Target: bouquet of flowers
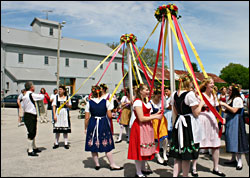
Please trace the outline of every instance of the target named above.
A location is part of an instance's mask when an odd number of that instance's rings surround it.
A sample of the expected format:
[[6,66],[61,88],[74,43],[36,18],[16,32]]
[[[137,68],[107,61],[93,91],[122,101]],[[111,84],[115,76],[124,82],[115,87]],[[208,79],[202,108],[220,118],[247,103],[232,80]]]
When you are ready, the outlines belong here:
[[167,18],[167,9],[169,9],[170,13],[176,17],[177,17],[178,12],[178,8],[175,4],[171,4],[165,5],[165,4],[163,5],[158,7],[156,11],[155,12],[155,16],[157,20],[161,22],[162,20],[162,16],[164,13],[164,17]]
[[121,43],[125,42],[128,43],[133,42],[135,44],[137,42],[137,38],[134,34],[130,33],[131,34],[125,34],[121,36],[120,41]]

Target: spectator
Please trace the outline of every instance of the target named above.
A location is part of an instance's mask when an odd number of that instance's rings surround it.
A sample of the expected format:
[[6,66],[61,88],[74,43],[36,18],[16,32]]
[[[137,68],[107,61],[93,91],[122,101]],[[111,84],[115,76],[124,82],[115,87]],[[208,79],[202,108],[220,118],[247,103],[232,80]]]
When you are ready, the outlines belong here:
[[[53,102],[56,97],[57,93],[58,95],[58,90],[56,87],[53,91],[53,94],[51,94],[50,98],[51,106]],[[52,107],[52,124],[54,124],[54,119],[53,106]]]
[[18,97],[17,101],[18,107],[18,127],[20,127],[22,125],[24,113],[23,108],[23,101],[22,103],[23,99],[24,94],[25,96],[26,91],[27,90],[23,89],[22,88],[21,93]]
[[45,123],[49,122],[47,113],[48,107],[48,103],[50,100],[50,98],[48,94],[45,89],[46,88],[41,88],[40,93],[41,94],[45,95],[44,96],[44,101],[43,99],[45,112],[43,113],[41,113],[41,123],[45,122]]

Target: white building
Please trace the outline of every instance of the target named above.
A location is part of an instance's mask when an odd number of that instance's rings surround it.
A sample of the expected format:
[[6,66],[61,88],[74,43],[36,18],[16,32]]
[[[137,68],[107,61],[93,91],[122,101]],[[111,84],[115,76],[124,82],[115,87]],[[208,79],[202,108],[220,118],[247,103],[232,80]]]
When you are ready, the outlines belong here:
[[[27,31],[1,26],[1,90],[3,95],[19,93],[21,89],[23,89],[26,81],[31,81],[34,83],[37,94],[43,86],[50,95],[56,86],[57,59],[58,37],[58,22],[51,21],[38,18],[34,18],[31,24],[32,28],[32,31]],[[62,37],[60,41],[60,70],[59,68],[60,84],[66,85],[70,93],[72,93],[78,89],[86,78],[90,75],[97,66],[112,50],[105,44],[93,42]],[[101,82],[107,84],[110,92],[112,92],[122,77],[121,62],[122,57],[119,53],[108,69]],[[112,56],[104,64],[78,92],[84,94],[90,93],[91,86],[96,84]]]

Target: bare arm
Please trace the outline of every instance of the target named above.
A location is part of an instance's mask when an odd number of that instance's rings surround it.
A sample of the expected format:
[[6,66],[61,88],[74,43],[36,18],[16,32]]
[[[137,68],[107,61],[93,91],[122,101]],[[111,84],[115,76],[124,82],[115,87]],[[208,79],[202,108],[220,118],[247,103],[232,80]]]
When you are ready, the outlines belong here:
[[56,105],[53,105],[53,111],[54,117],[54,121],[57,122],[56,109]]
[[107,113],[108,118],[112,118],[112,114],[111,110],[108,110]]
[[136,112],[139,120],[141,122],[147,122],[154,119],[161,119],[162,117],[161,111],[158,112],[158,113],[150,115],[151,116],[144,116],[143,112],[142,107],[136,106],[135,109]]
[[197,118],[199,115],[203,106],[204,106],[205,103],[202,99],[200,103],[198,104],[200,105],[191,106],[192,112],[195,118]]
[[220,102],[220,105],[226,107],[226,110],[227,108],[230,112],[235,113],[237,112],[239,108],[232,107],[230,106],[224,102]]
[[90,116],[90,113],[89,112],[85,112],[85,134],[87,130],[87,129]]

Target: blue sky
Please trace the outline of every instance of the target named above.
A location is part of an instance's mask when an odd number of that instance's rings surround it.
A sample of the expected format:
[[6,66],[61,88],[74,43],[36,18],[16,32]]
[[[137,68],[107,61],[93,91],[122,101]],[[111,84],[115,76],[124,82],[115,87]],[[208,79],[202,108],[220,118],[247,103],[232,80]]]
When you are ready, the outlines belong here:
[[[154,13],[157,7],[164,4],[173,3],[177,5],[179,9],[179,14],[183,17],[178,20],[193,43],[207,72],[219,75],[221,70],[230,63],[241,64],[246,67],[249,67],[249,1],[62,1],[1,1],[1,26],[9,27],[31,31],[30,24],[35,17],[46,19],[46,14],[41,10],[54,10],[49,15],[49,20],[58,21],[67,21],[63,28],[62,36],[70,38],[106,43],[118,42],[122,34],[128,33],[132,33],[136,35],[138,39],[137,46],[142,47],[157,22],[154,16]],[[175,69],[184,70],[183,64],[180,56],[174,36],[174,41],[174,61]],[[160,31],[160,25],[145,47],[157,50]],[[191,62],[197,62],[187,42],[186,44]],[[168,58],[166,62],[169,66]],[[169,54],[167,49],[166,54]]]

